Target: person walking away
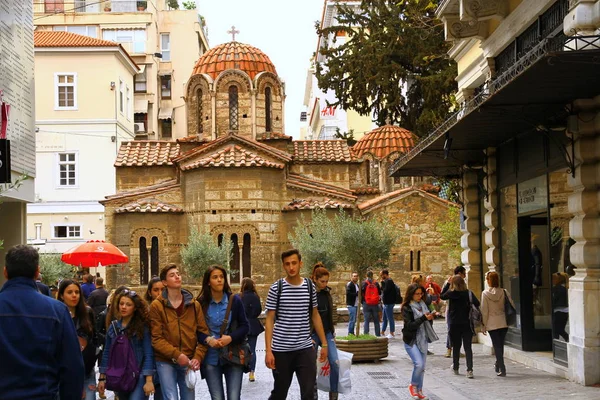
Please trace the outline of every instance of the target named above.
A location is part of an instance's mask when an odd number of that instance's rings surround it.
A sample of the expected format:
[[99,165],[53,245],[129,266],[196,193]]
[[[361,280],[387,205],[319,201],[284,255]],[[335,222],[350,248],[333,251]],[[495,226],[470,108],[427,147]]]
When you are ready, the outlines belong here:
[[364,333],[369,335],[369,324],[371,319],[373,320],[375,336],[380,337],[380,332],[379,315],[378,317],[381,292],[381,288],[378,282],[374,281],[372,271],[367,271],[367,278],[363,283],[361,289],[361,293],[363,301],[363,314],[365,319],[364,324]]
[[[202,308],[210,334],[198,333],[198,339],[199,343],[206,343],[209,347],[201,368],[202,378],[206,380],[212,400],[225,400],[225,392],[223,386],[223,378],[225,378],[227,400],[240,400],[241,396],[242,379],[244,371],[242,366],[224,362],[219,356],[219,350],[230,344],[238,344],[244,341],[249,330],[249,326],[244,310],[242,301],[237,296],[233,296],[227,280],[227,271],[220,266],[215,265],[209,267],[204,274],[201,293],[198,300]],[[227,319],[227,326],[221,337],[222,325]]]
[[107,307],[107,303],[108,292],[104,286],[102,277],[98,277],[96,280],[96,289],[92,291],[87,299],[87,304],[91,307],[96,317]]
[[346,303],[348,311],[349,318],[348,327],[348,335],[355,335],[355,326],[357,317],[358,305],[358,300],[359,288],[358,283],[359,277],[357,272],[352,272],[351,276],[351,280],[346,284]]
[[249,378],[250,383],[255,381],[256,357],[256,347],[258,336],[264,331],[264,327],[258,318],[262,312],[262,308],[260,298],[256,290],[254,282],[251,278],[246,277],[242,279],[240,294],[238,295],[244,306],[244,310],[249,324],[248,341],[252,355],[251,356]]
[[384,316],[381,331],[382,336],[386,336],[385,333],[388,323],[389,323],[390,332],[387,336],[388,339],[393,339],[395,335],[394,307],[396,300],[396,286],[394,282],[390,277],[387,269],[381,270],[382,288],[382,299]]
[[569,312],[568,303],[568,291],[566,286],[568,274],[558,273],[552,274],[552,287],[553,323],[553,338],[558,340],[561,335],[567,343],[569,341],[569,336],[565,330],[568,319]]
[[148,304],[134,291],[127,289],[120,293],[116,301],[119,310],[118,319],[112,322],[107,331],[103,355],[99,368],[100,374],[98,388],[99,396],[104,396],[106,385],[106,374],[110,365],[114,363],[121,365],[126,362],[119,363],[110,358],[115,357],[126,357],[126,355],[111,350],[119,335],[125,334],[133,351],[136,363],[140,372],[138,380],[132,392],[115,392],[120,400],[148,400],[149,396],[154,393],[153,377],[155,372],[154,365],[154,357],[149,327]]
[[197,331],[208,334],[208,330],[200,304],[193,297],[192,293],[182,288],[182,279],[176,264],[167,264],[160,272],[160,278],[165,288],[161,294],[152,303],[150,307],[151,335],[157,370],[164,397],[170,400],[195,400],[195,390],[187,387],[185,380],[187,369],[198,370],[207,350],[197,339]]
[[82,294],[86,302],[89,296],[96,288],[93,275],[89,274],[85,274],[83,278],[84,282],[81,286]]
[[316,292],[313,284],[309,279],[303,278],[299,275],[302,268],[301,253],[296,249],[286,250],[281,255],[282,265],[287,277],[277,280],[269,289],[266,305],[265,342],[266,351],[265,363],[268,368],[273,370],[274,387],[269,398],[271,400],[285,400],[294,374],[296,374],[300,388],[301,400],[313,400],[315,395],[316,375],[316,355],[311,336],[311,322],[321,342],[321,349],[318,362],[325,362],[327,358],[327,342],[318,310]]
[[410,396],[414,399],[427,399],[428,397],[423,394],[423,386],[428,346],[428,340],[425,328],[424,323],[431,323],[426,321],[431,321],[435,318],[425,303],[422,299],[425,293],[424,288],[415,282],[408,286],[402,307],[402,314],[404,323],[404,327],[402,331],[404,344],[406,350],[413,363],[413,369],[409,391]]
[[61,400],[81,400],[84,383],[84,367],[76,331],[66,306],[54,299],[38,292],[35,278],[39,273],[39,255],[36,249],[27,245],[18,245],[9,249],[5,257],[4,276],[7,280],[0,290],[0,368],[0,398],[8,400],[54,400],[59,396]]
[[[320,315],[326,339],[327,356],[330,368],[330,376],[329,374],[330,385],[329,400],[338,400],[339,370],[339,364],[337,350],[335,342],[335,328],[333,320],[333,309],[334,311],[333,301],[328,284],[330,273],[322,263],[317,263],[313,268],[312,280],[316,286],[317,294],[317,307]],[[317,333],[313,329],[312,337],[316,348],[322,344]]]
[[[450,327],[448,314],[450,306],[446,305],[445,314],[445,318],[447,327],[446,346],[447,350],[445,356],[447,358],[452,358],[452,346],[450,336]],[[464,266],[456,266],[453,272],[454,275],[459,275],[466,280],[466,270]],[[444,290],[448,290],[449,285],[450,285],[449,281],[445,281],[443,289],[442,287],[442,293]],[[440,297],[441,299],[441,292]]]
[[49,287],[42,282],[42,275],[40,272],[36,278],[35,282],[39,292],[47,296],[51,296],[50,289]]
[[65,279],[59,284],[58,300],[64,303],[68,308],[74,325],[76,329],[80,345],[80,353],[83,357],[85,378],[84,385],[85,400],[96,400],[96,381],[95,366],[97,358],[97,354],[96,337],[94,327],[94,314],[90,307],[86,306],[81,290],[81,286],[77,281],[70,279]]
[[508,301],[514,306],[513,302],[507,291],[502,289],[499,284],[500,281],[498,273],[494,271],[489,271],[486,275],[486,281],[489,288],[482,292],[481,304],[482,322],[483,327],[482,330],[483,334],[489,333],[491,338],[496,358],[495,367],[495,371],[498,376],[506,376],[506,369],[504,361],[504,345],[505,339],[508,329],[505,313],[505,302]]
[[472,340],[474,333],[471,324],[469,313],[471,303],[478,307],[480,306],[479,299],[468,289],[464,280],[460,275],[449,276],[450,286],[446,285],[444,287],[447,291],[442,291],[441,298],[445,300],[449,300],[449,310],[448,314],[450,329],[450,334],[453,352],[453,370],[455,374],[459,374],[459,360],[460,356],[461,342],[465,349],[467,369],[466,378],[473,378],[473,363]]

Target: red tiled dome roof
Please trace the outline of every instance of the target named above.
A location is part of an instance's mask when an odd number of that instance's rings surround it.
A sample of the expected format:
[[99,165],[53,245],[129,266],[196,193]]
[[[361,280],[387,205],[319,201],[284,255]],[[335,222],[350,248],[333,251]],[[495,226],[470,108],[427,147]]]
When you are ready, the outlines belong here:
[[382,159],[394,152],[399,151],[404,153],[410,150],[414,145],[414,139],[415,137],[413,133],[401,127],[390,125],[385,125],[374,130],[364,135],[352,148],[353,153],[358,157],[362,157],[365,153],[371,153],[377,158]]
[[274,65],[266,54],[259,49],[252,46],[234,41],[217,46],[204,53],[196,63],[192,75],[205,73],[209,75],[214,79],[223,71],[231,69],[237,69],[246,72],[252,80],[258,73],[266,71],[276,74],[276,70]]

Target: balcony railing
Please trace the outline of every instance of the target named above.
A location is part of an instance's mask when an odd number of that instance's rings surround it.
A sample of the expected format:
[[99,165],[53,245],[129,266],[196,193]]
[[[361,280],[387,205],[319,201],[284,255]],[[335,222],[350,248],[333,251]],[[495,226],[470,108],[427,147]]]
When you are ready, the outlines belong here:
[[573,36],[557,35],[556,37],[544,39],[524,54],[506,70],[488,83],[486,88],[478,91],[480,92],[470,100],[464,103],[463,107],[452,115],[432,132],[424,137],[407,153],[397,159],[389,168],[388,172],[392,174],[442,136],[463,118],[480,107],[486,100],[511,82],[527,69],[549,53],[592,50],[600,50],[600,35],[594,36]]
[[34,13],[50,14],[77,13],[112,13],[139,12],[146,12],[148,4],[147,0],[34,0]]

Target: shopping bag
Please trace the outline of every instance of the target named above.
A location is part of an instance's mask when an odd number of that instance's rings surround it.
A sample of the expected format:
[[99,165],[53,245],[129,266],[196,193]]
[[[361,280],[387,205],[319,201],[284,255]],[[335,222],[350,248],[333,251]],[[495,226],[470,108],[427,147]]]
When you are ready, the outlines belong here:
[[[351,367],[353,354],[339,350],[337,350],[338,356],[339,376],[338,393],[346,394],[351,392]],[[324,362],[317,362],[317,388],[322,391],[330,392],[330,380],[331,366],[328,359]]]
[[198,372],[191,369],[188,369],[186,373],[185,382],[186,382],[186,386],[190,389],[194,389],[198,380]]

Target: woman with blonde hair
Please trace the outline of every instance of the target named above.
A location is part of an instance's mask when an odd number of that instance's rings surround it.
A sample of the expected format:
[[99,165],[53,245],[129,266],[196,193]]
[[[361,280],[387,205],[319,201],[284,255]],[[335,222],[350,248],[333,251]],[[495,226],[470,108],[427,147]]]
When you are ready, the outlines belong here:
[[454,373],[458,375],[461,343],[465,349],[467,368],[466,378],[473,378],[473,365],[472,338],[474,333],[470,320],[469,311],[472,303],[477,307],[481,305],[476,297],[467,287],[464,279],[459,275],[455,275],[448,278],[450,285],[445,285],[441,294],[442,300],[449,300],[448,322],[450,327],[449,331],[452,347],[453,369]]
[[495,366],[495,370],[498,376],[506,376],[506,369],[504,361],[504,345],[505,339],[508,329],[505,312],[505,302],[508,301],[514,306],[513,302],[508,292],[500,287],[500,281],[498,273],[494,271],[489,271],[486,275],[486,281],[489,288],[483,291],[481,302],[481,308],[483,329],[483,333],[489,332],[492,342],[496,358]]

